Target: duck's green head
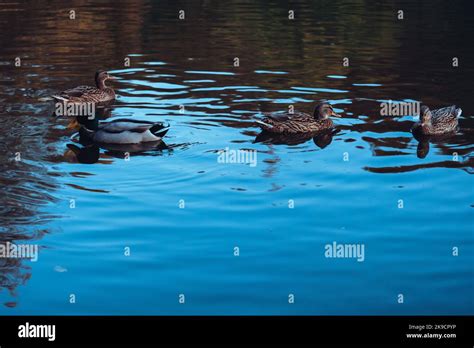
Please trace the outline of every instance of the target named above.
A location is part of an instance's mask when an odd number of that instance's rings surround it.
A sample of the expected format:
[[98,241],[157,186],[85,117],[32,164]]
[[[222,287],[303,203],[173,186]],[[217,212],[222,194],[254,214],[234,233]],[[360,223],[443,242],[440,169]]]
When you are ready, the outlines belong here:
[[314,114],[313,114],[315,119],[327,119],[332,116],[337,117],[342,117],[334,111],[332,106],[328,103],[327,102],[323,102],[318,104],[317,104],[314,110]]
[[102,70],[98,70],[95,75],[95,81],[98,88],[102,88],[105,87],[105,81],[111,79],[117,79],[109,74],[107,71]]
[[420,109],[420,122],[422,125],[426,125],[431,123],[431,121],[432,115],[430,110],[426,105],[422,105]]

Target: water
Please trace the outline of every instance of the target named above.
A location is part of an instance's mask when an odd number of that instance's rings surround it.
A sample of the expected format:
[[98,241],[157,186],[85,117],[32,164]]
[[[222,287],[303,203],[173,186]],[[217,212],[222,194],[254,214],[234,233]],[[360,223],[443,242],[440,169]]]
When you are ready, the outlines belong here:
[[[71,8],[34,2],[0,4],[0,87],[1,242],[38,244],[39,261],[0,259],[0,314],[401,314],[473,314],[473,193],[474,105],[472,101],[473,49],[469,38],[474,32],[468,3],[435,1],[422,4],[358,1],[304,2],[256,1],[160,2],[110,3],[75,5],[76,20],[69,19]],[[97,68],[104,68],[120,79],[113,83],[118,97],[108,116],[163,121],[172,125],[162,147],[131,150],[128,162],[122,149],[90,148],[78,157],[70,148],[79,145],[68,120],[51,117],[53,105],[38,99],[80,84],[91,84]],[[292,104],[297,111],[309,111],[320,99],[327,99],[344,118],[336,119],[339,132],[331,138],[255,142],[259,131],[254,120],[264,112],[285,111]],[[456,104],[464,109],[458,135],[420,147],[410,132],[415,117],[380,117],[380,102],[387,101],[421,101],[434,107]],[[325,258],[325,246],[334,242],[364,244],[365,260]],[[218,150],[256,149],[257,165],[217,163]],[[405,11],[403,21],[396,18],[399,7]],[[288,20],[288,9],[295,10],[295,21]],[[181,8],[185,10],[185,21],[176,19]],[[459,57],[459,67],[452,67],[452,57]],[[343,57],[349,57],[349,67],[342,66]],[[15,57],[21,57],[21,67],[15,67]],[[185,305],[178,302],[180,294],[185,295]],[[237,246],[241,256],[233,256]],[[397,303],[401,293],[405,303]],[[123,66],[129,56],[130,66]]]

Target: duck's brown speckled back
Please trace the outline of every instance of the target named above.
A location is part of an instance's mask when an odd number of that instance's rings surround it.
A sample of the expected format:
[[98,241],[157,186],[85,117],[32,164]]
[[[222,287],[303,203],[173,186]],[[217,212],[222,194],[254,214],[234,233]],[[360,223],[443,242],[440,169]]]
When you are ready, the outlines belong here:
[[420,121],[415,124],[412,130],[415,133],[426,135],[437,135],[447,133],[454,133],[458,128],[458,118],[461,114],[462,110],[454,105],[434,110],[429,110],[429,108],[423,105],[420,117]]
[[331,119],[315,119],[314,116],[306,113],[300,113],[298,112],[293,114],[266,114],[266,116],[263,120],[263,124],[261,124],[262,129],[270,132],[288,134],[305,133],[314,132],[334,127]]
[[115,93],[113,89],[105,85],[105,81],[109,79],[116,79],[111,76],[105,71],[100,70],[95,73],[95,79],[96,87],[88,86],[80,86],[70,89],[66,90],[62,92],[58,95],[53,96],[54,99],[59,101],[73,103],[99,103],[108,102],[115,99]]

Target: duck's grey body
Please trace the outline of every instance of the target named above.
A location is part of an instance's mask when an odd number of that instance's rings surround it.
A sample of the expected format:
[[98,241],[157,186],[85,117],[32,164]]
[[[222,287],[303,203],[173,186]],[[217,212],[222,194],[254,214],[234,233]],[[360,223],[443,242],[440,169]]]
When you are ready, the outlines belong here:
[[431,110],[426,106],[421,106],[420,121],[413,126],[412,131],[415,133],[426,135],[438,135],[448,133],[452,133],[456,131],[458,127],[458,118],[461,114],[462,110],[454,105],[442,108],[441,109]]
[[97,143],[122,144],[136,144],[140,143],[161,141],[162,137],[166,134],[169,128],[160,123],[127,119],[119,119],[105,123],[99,125],[96,130],[91,130],[85,127],[82,128],[82,133],[80,134],[87,136]]

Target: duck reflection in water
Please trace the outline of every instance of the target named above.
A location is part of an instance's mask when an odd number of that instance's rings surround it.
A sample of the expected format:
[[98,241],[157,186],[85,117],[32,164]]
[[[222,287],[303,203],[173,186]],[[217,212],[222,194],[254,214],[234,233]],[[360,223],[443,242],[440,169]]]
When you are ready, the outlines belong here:
[[316,132],[305,133],[289,134],[284,134],[272,133],[263,131],[255,137],[254,143],[267,143],[277,145],[296,145],[304,143],[311,139],[313,140],[314,144],[318,147],[322,149],[326,148],[333,141],[333,136],[337,134],[341,130],[332,128]]
[[161,155],[164,150],[172,150],[167,144],[162,141],[133,144],[102,144],[94,143],[88,136],[84,137],[79,132],[79,137],[78,141],[81,146],[74,144],[67,144],[68,149],[72,151],[79,163],[88,164],[93,164],[98,162],[101,156],[101,149],[105,150],[104,155],[111,157],[123,159],[128,157],[137,156],[154,156]]
[[430,150],[430,143],[436,144],[439,143],[444,144],[449,139],[455,136],[455,133],[450,133],[438,135],[426,135],[415,132],[413,134],[414,138],[418,141],[417,150],[417,157],[423,160],[427,156]]

